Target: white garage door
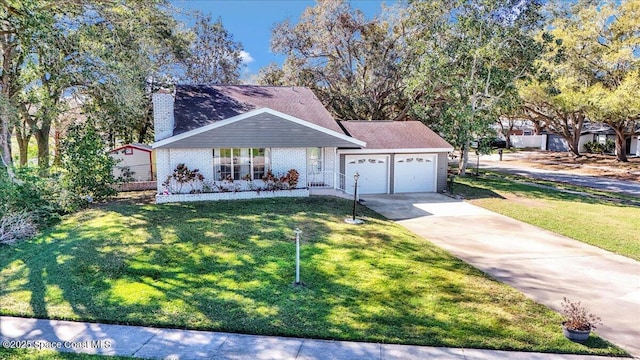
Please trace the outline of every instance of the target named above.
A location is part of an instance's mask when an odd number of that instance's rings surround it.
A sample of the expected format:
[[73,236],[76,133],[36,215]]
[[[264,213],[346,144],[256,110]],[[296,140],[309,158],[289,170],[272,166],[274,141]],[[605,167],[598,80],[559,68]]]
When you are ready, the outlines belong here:
[[436,192],[436,155],[430,154],[398,154],[395,156],[394,177],[394,193],[420,192]]
[[388,179],[389,159],[389,155],[345,155],[346,164],[345,171],[345,178],[346,182],[345,191],[353,195],[354,183],[353,175],[358,172],[360,176],[358,182],[358,194],[375,194],[388,193]]

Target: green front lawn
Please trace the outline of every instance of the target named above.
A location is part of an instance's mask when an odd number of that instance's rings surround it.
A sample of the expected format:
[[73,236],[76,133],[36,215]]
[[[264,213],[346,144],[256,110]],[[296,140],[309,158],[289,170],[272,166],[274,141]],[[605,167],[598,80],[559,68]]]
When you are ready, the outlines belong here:
[[[515,290],[489,278],[477,270],[375,213],[362,209],[368,219],[365,225],[351,226],[342,221],[351,212],[351,202],[333,198],[307,198],[159,205],[113,204],[84,211],[69,217],[36,239],[16,246],[0,247],[0,314],[26,316],[275,335],[422,345],[618,355],[625,352],[594,336],[585,346],[570,342],[561,335],[559,315],[531,301]],[[294,287],[294,231],[297,226],[302,230],[302,279],[306,284],[304,288]]]
[[628,196],[613,194],[607,196],[603,193],[577,187],[564,185],[562,186],[573,191],[582,191],[592,196],[567,193],[525,184],[514,181],[514,177],[491,172],[482,172],[480,177],[469,176],[464,178],[456,178],[454,192],[462,195],[474,204],[499,213],[610,251],[640,261],[640,212],[639,199]]

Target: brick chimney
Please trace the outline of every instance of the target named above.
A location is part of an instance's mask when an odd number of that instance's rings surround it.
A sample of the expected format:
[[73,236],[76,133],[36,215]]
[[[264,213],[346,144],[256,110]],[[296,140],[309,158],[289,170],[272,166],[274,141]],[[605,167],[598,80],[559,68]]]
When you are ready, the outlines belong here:
[[154,140],[159,141],[173,136],[173,131],[175,127],[174,110],[174,105],[175,95],[170,89],[161,89],[153,94],[153,99],[154,131],[155,135]]

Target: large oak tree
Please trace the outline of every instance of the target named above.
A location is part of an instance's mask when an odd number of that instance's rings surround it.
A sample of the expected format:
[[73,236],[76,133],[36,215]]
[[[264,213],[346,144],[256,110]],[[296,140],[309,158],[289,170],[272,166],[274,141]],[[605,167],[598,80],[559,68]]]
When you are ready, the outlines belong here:
[[385,16],[367,20],[360,10],[353,9],[347,1],[319,0],[314,7],[307,8],[295,24],[287,19],[274,27],[271,43],[273,52],[287,56],[282,69],[273,68],[262,71],[261,77],[264,83],[270,81],[288,85],[309,86],[336,118],[343,119],[381,120],[404,119],[407,114],[407,102],[403,92],[404,85],[401,61],[405,48],[405,32],[401,8],[386,9]]
[[532,118],[542,119],[550,129],[567,140],[570,149],[575,155],[580,156],[578,143],[583,124],[587,120],[606,123],[616,132],[616,155],[619,161],[626,161],[626,140],[628,136],[638,134],[640,115],[640,91],[638,75],[640,70],[640,24],[637,20],[640,15],[640,0],[622,1],[581,1],[573,3],[556,2],[551,4],[550,18],[547,29],[541,31],[538,38],[544,49],[536,64],[537,72],[531,81],[522,82],[520,92],[525,101],[527,111]]
[[471,142],[478,138],[491,135],[491,125],[496,121],[502,109],[511,107],[509,102],[518,101],[516,81],[527,75],[537,54],[537,47],[530,34],[538,26],[540,2],[533,0],[526,1],[504,0],[459,0],[447,2],[426,0],[411,2],[411,40],[409,44],[412,54],[406,60],[411,70],[406,79],[410,96],[414,100],[414,112],[461,151],[458,174],[465,175]]

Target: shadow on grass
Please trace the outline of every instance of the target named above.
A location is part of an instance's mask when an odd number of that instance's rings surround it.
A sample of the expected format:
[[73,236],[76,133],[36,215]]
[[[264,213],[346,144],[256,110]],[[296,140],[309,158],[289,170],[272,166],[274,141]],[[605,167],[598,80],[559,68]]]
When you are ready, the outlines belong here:
[[513,180],[511,175],[502,174],[486,171],[481,171],[479,176],[469,176],[462,178],[456,178],[454,193],[459,194],[468,199],[505,198],[499,193],[507,193],[517,196],[540,199],[579,202],[591,204],[612,204],[629,207],[638,206],[638,203],[616,198],[606,198],[596,195],[588,196],[552,189],[551,186],[541,185],[533,185],[525,184]]
[[[493,303],[491,288],[498,285],[476,270],[384,220],[369,209],[361,209],[369,219],[365,225],[355,227],[344,224],[343,219],[351,210],[351,201],[331,198],[307,198],[155,205],[112,204],[74,215],[36,240],[0,250],[0,299],[15,299],[28,293],[29,308],[3,301],[0,311],[7,314],[165,327],[172,327],[256,334],[462,347],[510,349],[539,349],[551,351],[568,351],[563,344],[545,349],[545,326],[523,333],[517,329],[523,325],[508,319],[519,314],[520,308],[493,310],[488,315],[482,306]],[[302,229],[302,278],[306,287],[294,287],[294,232],[296,226]],[[522,302],[522,295],[509,291],[506,306]],[[541,322],[541,315],[531,321]],[[535,316],[545,311],[540,307]]]

